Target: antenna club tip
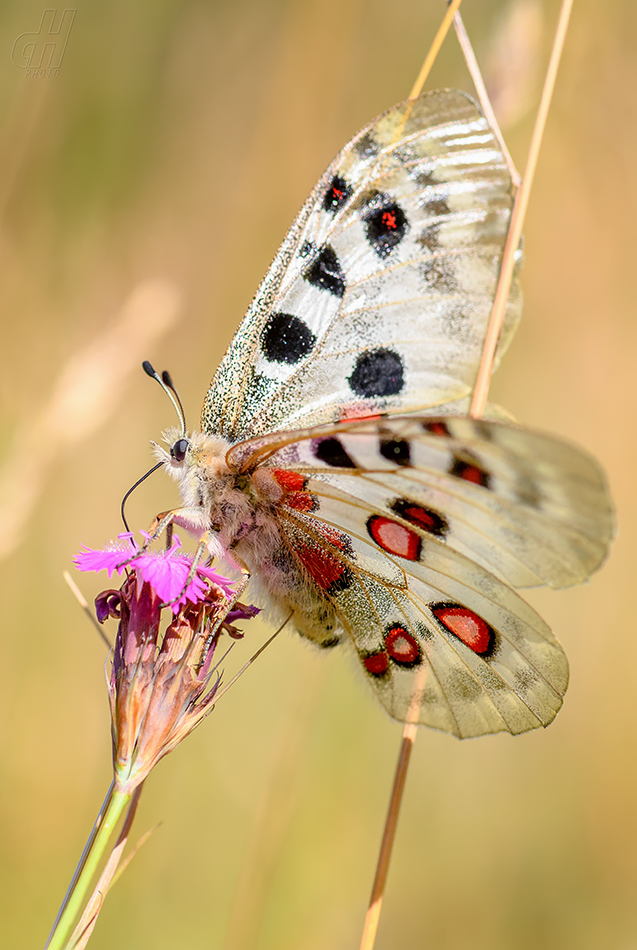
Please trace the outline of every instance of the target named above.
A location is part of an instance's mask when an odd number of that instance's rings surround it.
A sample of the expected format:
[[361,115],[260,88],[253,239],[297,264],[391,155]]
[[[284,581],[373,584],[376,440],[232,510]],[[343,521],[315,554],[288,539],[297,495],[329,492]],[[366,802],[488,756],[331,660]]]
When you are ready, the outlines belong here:
[[174,389],[172,378],[170,374],[167,370],[163,370],[161,375],[163,381],[165,385],[172,389]]
[[155,378],[157,374],[152,365],[147,359],[142,363],[142,367],[145,373],[152,378]]

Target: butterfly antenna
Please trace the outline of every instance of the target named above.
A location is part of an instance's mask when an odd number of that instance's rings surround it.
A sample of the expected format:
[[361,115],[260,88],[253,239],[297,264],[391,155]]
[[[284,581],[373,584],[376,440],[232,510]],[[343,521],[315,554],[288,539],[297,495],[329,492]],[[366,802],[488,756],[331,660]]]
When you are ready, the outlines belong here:
[[146,360],[143,362],[142,367],[148,376],[156,380],[168,396],[172,403],[177,413],[180,422],[182,438],[186,436],[187,431],[185,414],[181,400],[168,371],[164,370],[161,376],[158,374],[150,362]]
[[[148,376],[156,380],[169,397],[178,415],[181,428],[181,436],[185,438],[186,432],[186,423],[185,414],[181,400],[169,374],[166,370],[160,376],[149,361],[144,361],[142,367]],[[164,462],[158,462],[129,488],[122,499],[121,506],[121,515],[123,523],[127,532],[131,532],[125,514],[125,506],[129,497],[136,488],[147,478],[162,466]]]
[[163,465],[161,461],[156,464],[131,486],[124,496],[121,503],[121,516],[126,532],[130,533],[130,529],[125,514],[125,507],[127,500],[132,493],[142,482]]

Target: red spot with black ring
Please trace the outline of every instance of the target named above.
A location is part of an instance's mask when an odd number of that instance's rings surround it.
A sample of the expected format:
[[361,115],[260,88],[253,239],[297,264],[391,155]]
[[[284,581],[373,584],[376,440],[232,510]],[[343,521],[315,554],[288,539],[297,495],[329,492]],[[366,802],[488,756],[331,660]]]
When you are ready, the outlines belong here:
[[389,665],[389,658],[387,652],[383,650],[383,651],[372,653],[362,657],[363,663],[367,672],[374,676],[381,676],[386,673]]
[[367,520],[367,531],[379,547],[388,553],[412,561],[419,560],[421,549],[421,538],[413,531],[385,516],[373,515]]
[[420,662],[422,656],[420,647],[415,637],[411,634],[401,625],[392,625],[385,633],[385,643],[387,652],[393,661],[403,666],[413,666]]
[[470,609],[458,604],[435,604],[430,607],[433,614],[443,626],[447,630],[459,639],[475,653],[481,656],[485,656],[492,652],[495,642],[495,633],[492,627],[482,618]]

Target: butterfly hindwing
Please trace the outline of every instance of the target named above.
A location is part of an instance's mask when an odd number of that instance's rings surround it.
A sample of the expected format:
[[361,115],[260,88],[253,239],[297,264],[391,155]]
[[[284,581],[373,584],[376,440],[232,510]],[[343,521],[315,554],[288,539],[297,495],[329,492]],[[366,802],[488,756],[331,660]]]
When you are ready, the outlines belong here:
[[596,462],[578,449],[552,437],[503,423],[448,416],[388,416],[265,436],[235,445],[226,456],[230,469],[273,480],[279,491],[277,519],[290,560],[330,607],[334,619],[353,641],[367,676],[390,714],[467,736],[503,730],[515,733],[549,723],[557,712],[567,683],[566,658],[547,626],[510,587],[544,584],[561,587],[586,579],[600,564],[612,532],[612,515],[603,476]]
[[[485,119],[467,94],[445,89],[396,106],[367,126],[342,150],[317,185],[288,234],[212,382],[202,413],[203,429],[233,441],[268,432],[318,424],[379,411],[406,412],[464,397],[472,385],[492,301],[511,208],[511,183],[502,154]],[[514,281],[499,350],[502,354],[520,316],[520,293]]]
[[428,549],[425,562],[396,558],[374,548],[373,544],[318,520],[316,516],[291,511],[282,514],[281,527],[291,555],[320,587],[332,605],[336,619],[351,638],[366,675],[387,711],[398,720],[409,720],[467,737],[505,730],[515,734],[551,722],[561,705],[569,674],[564,654],[543,621],[512,591],[487,572],[452,551]]
[[244,470],[257,463],[301,472],[324,520],[358,532],[390,554],[407,550],[414,535],[451,549],[479,563],[513,587],[545,585],[563,587],[584,581],[600,565],[612,533],[613,518],[604,477],[597,463],[579,449],[552,437],[503,423],[457,417],[387,417],[286,434],[271,437],[251,440],[232,449],[229,458],[233,465]]

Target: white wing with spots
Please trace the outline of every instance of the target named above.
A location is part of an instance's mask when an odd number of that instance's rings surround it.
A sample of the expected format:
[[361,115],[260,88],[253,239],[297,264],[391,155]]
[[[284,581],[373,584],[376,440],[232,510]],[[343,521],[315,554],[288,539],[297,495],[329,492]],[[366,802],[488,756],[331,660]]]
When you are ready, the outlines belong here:
[[[413,412],[464,397],[473,385],[493,297],[511,209],[511,183],[502,154],[487,123],[473,101],[463,92],[444,89],[394,107],[362,130],[337,156],[317,185],[290,230],[212,381],[202,412],[203,430],[235,441],[268,432],[326,423],[377,412]],[[520,317],[520,291],[514,282],[498,352],[505,350]]]
[[613,512],[603,472],[595,460],[580,449],[551,436],[498,422],[447,417],[388,417],[259,438],[237,445],[227,455],[231,467],[244,472],[259,464],[300,474],[308,480],[303,491],[318,498],[318,517],[354,535],[376,540],[389,554],[407,551],[414,537],[428,538],[473,560],[513,587],[547,585],[558,588],[583,582],[601,565],[613,533]]
[[232,470],[268,472],[281,489],[277,518],[287,553],[299,573],[330,603],[339,625],[349,634],[368,679],[388,712],[397,719],[411,720],[465,737],[500,731],[516,733],[550,723],[560,707],[568,677],[566,657],[547,626],[511,588],[543,584],[559,587],[583,581],[600,565],[612,534],[613,517],[604,477],[597,463],[582,451],[555,438],[504,423],[449,416],[363,420],[256,438],[232,447],[226,458]]
[[466,738],[505,730],[515,734],[549,724],[560,708],[569,677],[565,653],[539,616],[515,593],[482,568],[453,551],[426,541],[424,558],[417,561],[388,554],[363,539],[339,531],[322,521],[322,507],[315,515],[289,510],[279,519],[289,555],[305,570],[331,603],[338,623],[351,639],[369,683],[388,712],[396,719],[416,722]]

